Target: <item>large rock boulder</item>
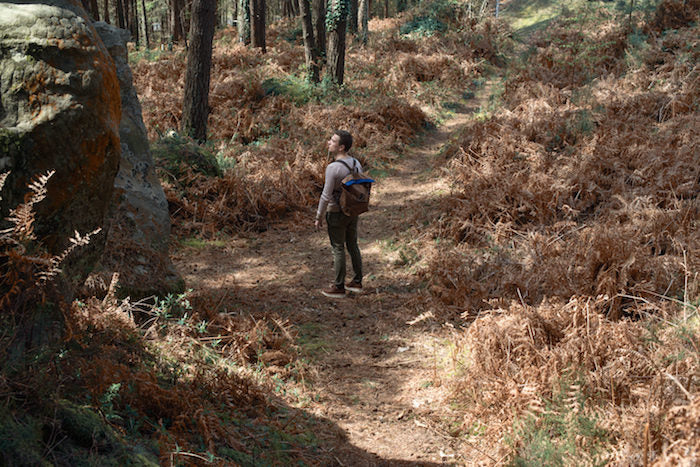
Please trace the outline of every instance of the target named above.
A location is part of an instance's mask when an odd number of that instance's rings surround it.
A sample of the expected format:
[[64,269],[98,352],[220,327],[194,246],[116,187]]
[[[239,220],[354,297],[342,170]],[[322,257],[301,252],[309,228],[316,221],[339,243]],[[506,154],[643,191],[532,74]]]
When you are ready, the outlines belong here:
[[[87,233],[103,226],[104,218],[112,196],[112,189],[119,162],[119,123],[121,115],[118,83],[114,64],[79,2],[68,0],[22,1],[0,2],[0,172],[12,171],[2,190],[0,204],[0,223],[7,224],[6,218],[10,210],[23,201],[29,182],[38,175],[52,170],[56,171],[47,186],[47,198],[36,206],[35,234],[52,254],[59,254],[65,250],[74,232]],[[69,298],[76,287],[80,285],[102,252],[105,240],[103,235],[72,254],[63,266],[63,280]]]
[[122,112],[120,128],[121,154],[120,168],[114,183],[114,191],[107,222],[109,230],[105,251],[92,279],[102,279],[89,282],[93,285],[107,286],[112,272],[119,272],[119,288],[122,293],[137,297],[182,290],[184,284],[171,263],[168,244],[171,227],[167,201],[162,187],[156,173],[145,126],[143,122],[141,106],[134,88],[132,74],[128,64],[126,43],[130,32],[98,21],[94,25],[115,63],[120,89]]

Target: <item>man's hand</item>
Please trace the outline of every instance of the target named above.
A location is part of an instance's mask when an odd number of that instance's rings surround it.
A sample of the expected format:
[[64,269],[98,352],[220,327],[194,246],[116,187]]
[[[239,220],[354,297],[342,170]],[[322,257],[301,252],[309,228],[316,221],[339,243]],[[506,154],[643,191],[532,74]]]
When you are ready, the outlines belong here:
[[315,220],[315,224],[316,230],[317,230],[322,227],[323,223],[322,219],[318,218]]

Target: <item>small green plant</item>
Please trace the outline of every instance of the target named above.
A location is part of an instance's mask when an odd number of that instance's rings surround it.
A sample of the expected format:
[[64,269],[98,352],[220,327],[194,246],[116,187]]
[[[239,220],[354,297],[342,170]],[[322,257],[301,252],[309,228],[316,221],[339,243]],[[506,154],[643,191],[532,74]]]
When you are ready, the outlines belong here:
[[183,317],[181,316],[188,314],[185,312],[192,310],[192,307],[188,298],[188,295],[192,293],[192,289],[189,289],[184,292],[179,294],[169,294],[163,298],[156,297],[153,309],[154,312],[157,317],[168,318],[176,316]]
[[100,409],[104,415],[107,420],[120,420],[122,417],[117,414],[115,410],[114,403],[115,399],[119,398],[119,392],[121,388],[121,383],[112,383],[109,387],[101,397],[99,401],[100,405]]
[[562,377],[551,399],[546,399],[535,405],[542,410],[533,411],[539,414],[530,414],[515,421],[512,435],[505,440],[515,451],[510,465],[519,466],[539,465],[562,466],[582,462],[595,465],[604,465],[605,445],[608,439],[608,433],[599,426],[596,416],[585,409],[585,396],[581,390],[582,382],[574,380],[571,373]]

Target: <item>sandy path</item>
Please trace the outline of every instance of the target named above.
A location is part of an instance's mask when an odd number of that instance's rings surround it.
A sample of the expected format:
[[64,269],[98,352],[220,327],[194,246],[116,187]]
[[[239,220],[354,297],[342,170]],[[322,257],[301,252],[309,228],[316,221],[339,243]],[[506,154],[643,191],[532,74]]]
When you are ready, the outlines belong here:
[[252,238],[235,238],[226,247],[178,250],[174,260],[188,284],[196,290],[230,290],[230,298],[252,312],[272,313],[290,322],[299,333],[298,342],[303,354],[318,375],[312,384],[313,402],[306,403],[304,410],[318,417],[332,421],[345,435],[319,433],[339,465],[420,465],[465,463],[468,450],[459,439],[443,432],[436,420],[444,420],[446,408],[436,404],[445,394],[438,377],[449,363],[446,341],[450,331],[432,319],[413,321],[427,311],[418,299],[420,283],[410,264],[404,264],[395,240],[410,228],[409,222],[418,212],[429,220],[432,203],[448,189],[439,172],[432,168],[431,160],[439,149],[470,116],[466,114],[458,114],[439,129],[429,133],[400,159],[391,174],[380,180],[373,192],[372,208],[360,220],[360,242],[365,268],[365,291],[340,300],[331,300],[321,295],[319,289],[328,285],[332,277],[332,260],[326,231],[313,229],[313,213],[298,217],[296,226],[289,222],[274,226]]

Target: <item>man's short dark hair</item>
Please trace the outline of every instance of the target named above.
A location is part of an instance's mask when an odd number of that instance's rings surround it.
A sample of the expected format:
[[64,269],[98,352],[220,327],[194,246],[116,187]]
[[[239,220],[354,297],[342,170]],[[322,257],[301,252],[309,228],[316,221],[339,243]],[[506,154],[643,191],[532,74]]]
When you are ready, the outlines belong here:
[[351,149],[353,142],[352,135],[348,131],[344,130],[335,130],[334,134],[338,135],[339,139],[339,144],[344,146],[345,151],[347,152]]

